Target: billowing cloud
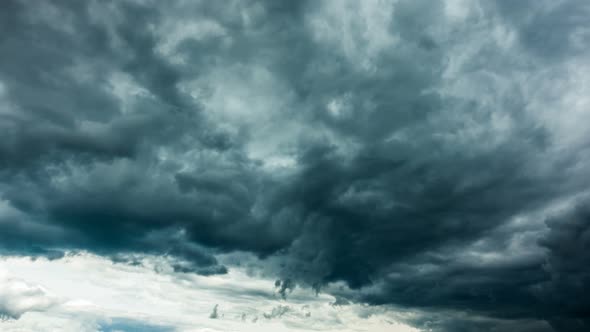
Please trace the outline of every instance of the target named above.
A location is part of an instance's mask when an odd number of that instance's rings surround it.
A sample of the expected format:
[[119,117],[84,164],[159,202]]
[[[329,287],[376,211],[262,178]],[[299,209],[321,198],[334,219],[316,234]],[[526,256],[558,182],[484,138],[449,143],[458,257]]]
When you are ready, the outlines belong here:
[[24,314],[31,311],[44,311],[56,305],[59,301],[47,292],[42,286],[31,284],[23,280],[7,276],[4,271],[0,271],[0,320],[14,319],[18,319]]
[[173,273],[169,263],[157,256],[143,256],[139,265],[116,264],[106,258],[86,253],[68,255],[62,260],[39,259],[35,261],[21,257],[4,258],[1,264],[11,271],[15,278],[27,278],[31,284],[42,280],[49,291],[59,296],[64,301],[47,311],[29,312],[17,320],[0,322],[1,331],[32,332],[54,330],[86,332],[111,331],[187,331],[196,332],[241,331],[247,332],[300,331],[315,330],[352,332],[359,330],[413,332],[417,330],[402,322],[408,317],[413,317],[411,313],[397,312],[383,308],[354,304],[344,307],[334,307],[330,303],[334,298],[327,294],[315,295],[311,289],[295,289],[287,301],[273,294],[272,280],[248,275],[244,269],[234,268],[224,275],[204,276],[193,274]]
[[336,303],[401,306],[431,312],[431,320],[413,319],[415,326],[443,331],[500,329],[569,331],[587,327],[587,302],[567,299],[586,290],[588,282],[585,233],[590,164],[588,145],[590,46],[589,6],[581,1],[388,1],[231,1],[223,4],[207,1],[48,2],[34,5],[9,0],[0,16],[0,253],[61,259],[64,251],[83,250],[133,264],[146,254],[165,258],[174,273],[194,273],[207,276],[226,274],[235,266],[246,267],[254,275],[277,281],[277,294],[283,298],[298,287],[337,295]]

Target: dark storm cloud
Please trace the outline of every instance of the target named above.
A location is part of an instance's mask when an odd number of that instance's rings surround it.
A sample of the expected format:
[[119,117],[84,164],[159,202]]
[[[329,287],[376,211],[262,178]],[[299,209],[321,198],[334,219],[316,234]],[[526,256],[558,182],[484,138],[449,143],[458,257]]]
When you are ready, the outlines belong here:
[[[518,233],[506,234],[504,230],[487,235],[485,247],[490,246],[485,252],[499,255],[492,259],[478,253],[471,259],[465,259],[466,253],[479,251],[474,247],[452,248],[447,254],[444,250],[401,262],[392,267],[387,277],[361,297],[369,303],[396,303],[404,306],[424,308],[427,313],[418,319],[410,320],[413,325],[438,331],[483,331],[506,330],[541,331],[580,331],[588,328],[588,304],[586,298],[574,295],[584,293],[588,279],[588,256],[582,248],[586,248],[588,240],[588,198],[578,201],[574,204],[557,212],[546,221],[549,230],[542,231],[542,236],[530,238],[544,249],[528,253],[526,247],[516,247],[510,250],[505,249],[516,238],[524,238],[535,233],[533,229],[509,229]],[[438,312],[439,307],[452,311]],[[524,254],[512,252],[520,249]]]
[[[502,13],[504,19],[517,26],[522,44],[536,55],[543,58],[558,59],[586,53],[588,43],[590,43],[590,33],[587,29],[586,17],[590,12],[590,5],[584,2],[576,1],[550,2],[546,1],[540,4],[528,0],[519,2],[497,1],[495,4]],[[532,10],[533,16],[529,14]]]
[[571,331],[578,331],[590,328],[590,303],[587,298],[579,295],[585,293],[590,280],[590,272],[587,268],[590,264],[590,255],[587,250],[590,245],[590,212],[588,199],[578,202],[571,210],[550,219],[547,223],[550,230],[548,234],[540,240],[540,244],[548,250],[547,259],[543,267],[550,277],[536,290],[541,298],[544,306],[548,307],[548,311],[553,315],[550,319],[551,324],[558,330]]
[[[0,43],[0,237],[3,253],[52,256],[55,250],[86,249],[125,261],[126,254],[145,253],[170,256],[175,271],[210,275],[228,271],[215,257],[216,252],[250,251],[269,264],[260,268],[281,280],[276,284],[282,297],[299,284],[329,291],[331,282],[344,281],[353,291],[337,291],[341,304],[351,300],[377,304],[398,304],[431,312],[430,320],[412,322],[418,326],[452,331],[505,329],[569,331],[587,325],[588,303],[568,298],[585,290],[588,279],[584,252],[588,217],[582,200],[573,211],[544,224],[547,209],[585,191],[588,186],[588,151],[583,138],[574,135],[584,121],[563,122],[530,91],[541,90],[545,71],[566,72],[565,64],[583,65],[588,53],[587,24],[581,18],[588,7],[572,0],[557,4],[525,2],[468,3],[419,1],[383,2],[240,1],[221,4],[214,2],[48,2],[34,6],[16,0],[2,3]],[[554,85],[549,92],[559,95],[569,93],[570,86]],[[451,313],[442,319],[439,309]]]

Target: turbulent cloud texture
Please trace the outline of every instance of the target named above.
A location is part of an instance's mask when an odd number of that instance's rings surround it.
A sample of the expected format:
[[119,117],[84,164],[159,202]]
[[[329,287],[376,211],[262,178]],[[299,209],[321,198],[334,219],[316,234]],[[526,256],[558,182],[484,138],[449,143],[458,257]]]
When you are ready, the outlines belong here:
[[0,18],[0,254],[60,259],[64,250],[84,250],[133,264],[135,255],[158,255],[170,260],[174,272],[207,275],[226,274],[233,264],[251,269],[253,274],[277,279],[278,293],[285,298],[298,285],[337,295],[337,301],[412,308],[429,313],[411,321],[418,328],[440,331],[580,331],[589,327],[590,303],[579,295],[589,290],[589,240],[590,124],[590,5],[584,1],[410,1],[378,0],[356,1],[48,1],[37,3],[3,1]]

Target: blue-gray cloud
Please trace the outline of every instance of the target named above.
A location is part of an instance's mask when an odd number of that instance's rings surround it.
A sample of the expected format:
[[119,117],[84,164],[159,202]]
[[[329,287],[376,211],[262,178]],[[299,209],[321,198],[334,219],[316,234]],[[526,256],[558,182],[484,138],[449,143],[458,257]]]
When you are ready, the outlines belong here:
[[[432,325],[440,330],[547,329],[570,331],[588,325],[588,303],[570,297],[585,292],[588,276],[585,233],[589,221],[583,199],[570,203],[588,189],[588,137],[583,130],[585,104],[573,68],[584,73],[590,49],[587,18],[589,6],[580,1],[540,2],[320,1],[158,2],[48,2],[33,5],[20,1],[5,1],[0,16],[0,246],[3,254],[23,254],[59,258],[59,250],[82,249],[125,260],[126,254],[145,253],[172,256],[174,271],[208,275],[228,272],[214,254],[238,251],[251,252],[269,264],[264,271],[280,278],[279,293],[284,296],[299,283],[320,290],[342,280],[354,291],[337,294],[344,299],[373,304],[393,304],[430,310],[449,310],[457,315]],[[552,207],[569,202],[571,212],[552,213]],[[517,251],[504,256],[507,247]]]

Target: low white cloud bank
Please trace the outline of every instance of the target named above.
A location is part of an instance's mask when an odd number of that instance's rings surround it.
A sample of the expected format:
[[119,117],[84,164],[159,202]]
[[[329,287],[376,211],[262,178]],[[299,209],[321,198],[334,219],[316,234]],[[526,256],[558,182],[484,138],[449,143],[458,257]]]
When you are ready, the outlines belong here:
[[39,285],[29,283],[21,279],[11,277],[4,271],[0,270],[0,320],[18,319],[24,314],[31,311],[45,311],[57,304],[57,299],[48,293],[46,289]]
[[[255,331],[260,332],[269,331],[418,331],[400,322],[410,317],[408,313],[395,312],[386,308],[365,306],[353,304],[335,305],[336,299],[326,294],[316,295],[311,289],[295,288],[285,300],[278,294],[273,281],[250,276],[238,268],[234,268],[226,275],[204,277],[196,275],[173,273],[166,265],[165,261],[152,257],[144,257],[139,265],[134,266],[114,263],[107,259],[90,254],[70,255],[63,259],[50,261],[45,259],[32,260],[21,257],[2,258],[0,265],[12,276],[0,279],[0,311],[14,318],[0,323],[0,330],[25,332],[32,331],[167,331]],[[211,318],[215,305],[217,309],[215,318]],[[44,284],[47,289],[35,285]],[[65,300],[57,302],[57,298]]]

